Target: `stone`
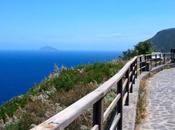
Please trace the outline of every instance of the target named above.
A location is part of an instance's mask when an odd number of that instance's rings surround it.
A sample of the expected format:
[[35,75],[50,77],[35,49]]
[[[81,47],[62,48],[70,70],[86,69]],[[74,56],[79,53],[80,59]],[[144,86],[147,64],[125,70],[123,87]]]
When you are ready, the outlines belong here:
[[149,79],[148,86],[148,94],[147,99],[148,97],[148,103],[147,110],[149,114],[146,118],[147,121],[144,121],[140,128],[142,130],[175,130],[175,98],[174,94],[175,90],[175,68],[171,68],[173,69],[167,69],[160,72],[156,74],[151,78]]

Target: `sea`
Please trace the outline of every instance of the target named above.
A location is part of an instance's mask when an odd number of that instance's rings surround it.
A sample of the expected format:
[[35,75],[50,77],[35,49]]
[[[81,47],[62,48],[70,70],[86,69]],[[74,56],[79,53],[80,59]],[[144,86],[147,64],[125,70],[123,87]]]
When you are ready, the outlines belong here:
[[14,97],[20,95],[24,93],[29,89],[36,84],[40,82],[45,78],[53,71],[55,63],[59,67],[63,66],[68,67],[74,67],[80,64],[89,64],[98,62],[102,62],[109,61],[115,59],[117,59],[121,54],[121,52],[113,51],[61,51],[57,52],[29,51],[0,51],[0,105],[1,105],[9,100]]

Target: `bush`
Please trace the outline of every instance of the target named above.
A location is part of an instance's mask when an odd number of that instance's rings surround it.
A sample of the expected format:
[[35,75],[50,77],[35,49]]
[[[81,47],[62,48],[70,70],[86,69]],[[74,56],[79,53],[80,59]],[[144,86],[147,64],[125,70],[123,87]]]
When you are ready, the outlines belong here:
[[14,123],[10,124],[6,126],[5,126],[4,130],[20,130],[19,124],[17,123]]
[[84,74],[85,72],[83,79],[82,77],[82,82],[84,83],[88,83],[96,81],[97,83],[101,83],[102,81],[106,80],[115,74],[123,65],[122,63],[115,64],[111,63],[98,63],[91,65],[87,65],[84,70]]
[[37,121],[38,118],[34,115],[30,113],[23,113],[21,119],[20,119],[16,122],[5,126],[4,130],[29,130],[31,128],[31,124],[35,123],[39,123],[38,119]]
[[69,69],[65,70],[62,70],[59,77],[54,78],[51,82],[52,82],[51,84],[55,86],[57,90],[61,89],[68,90],[72,88],[80,79],[80,75],[78,71],[75,69]]
[[22,96],[20,97],[16,97],[11,100],[5,104],[0,107],[0,119],[3,119],[5,122],[6,115],[11,116],[13,116],[13,113],[18,109],[16,108],[23,107],[24,107],[27,102],[27,97],[26,96]]

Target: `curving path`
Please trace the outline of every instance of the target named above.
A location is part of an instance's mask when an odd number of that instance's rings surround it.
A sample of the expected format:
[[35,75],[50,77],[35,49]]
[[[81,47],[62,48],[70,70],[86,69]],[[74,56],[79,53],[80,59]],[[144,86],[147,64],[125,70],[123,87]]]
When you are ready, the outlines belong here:
[[149,79],[148,84],[148,96],[147,116],[144,122],[141,126],[140,130],[175,130],[175,68],[171,68],[173,69],[166,69],[156,74],[151,78]]

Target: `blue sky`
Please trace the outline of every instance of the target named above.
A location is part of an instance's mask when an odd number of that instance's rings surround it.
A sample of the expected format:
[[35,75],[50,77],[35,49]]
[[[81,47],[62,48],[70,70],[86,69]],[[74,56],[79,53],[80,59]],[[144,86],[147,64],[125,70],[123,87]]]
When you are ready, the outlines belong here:
[[131,47],[138,42],[150,38],[158,31],[163,29],[175,27],[175,0],[0,0],[0,49],[3,50],[11,49],[20,50],[34,49],[36,50],[43,46],[52,46],[62,50],[124,50]]

